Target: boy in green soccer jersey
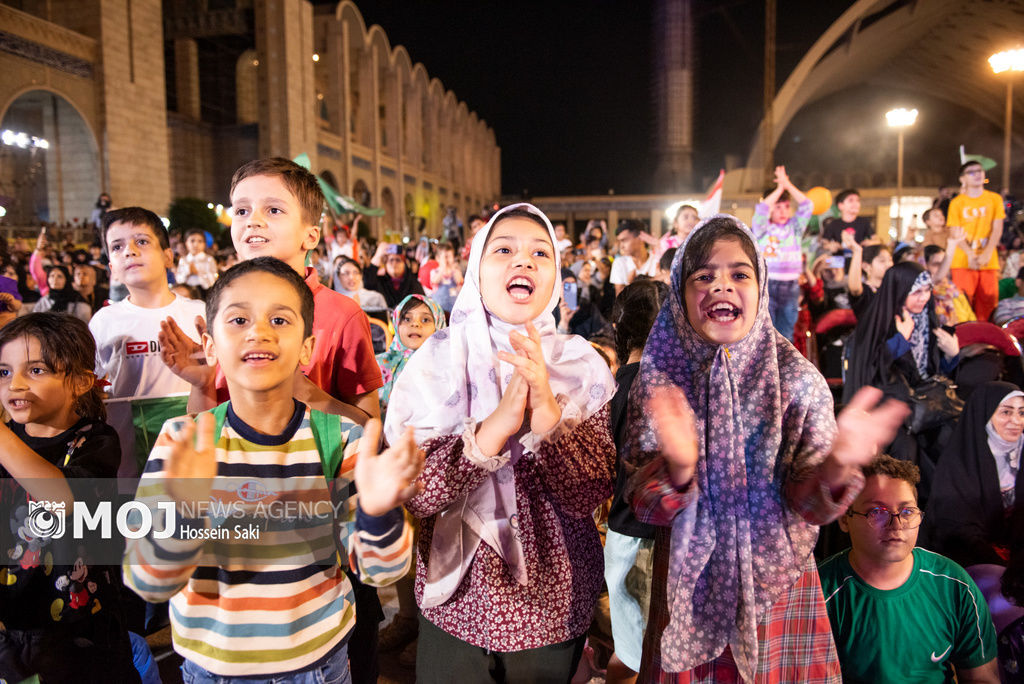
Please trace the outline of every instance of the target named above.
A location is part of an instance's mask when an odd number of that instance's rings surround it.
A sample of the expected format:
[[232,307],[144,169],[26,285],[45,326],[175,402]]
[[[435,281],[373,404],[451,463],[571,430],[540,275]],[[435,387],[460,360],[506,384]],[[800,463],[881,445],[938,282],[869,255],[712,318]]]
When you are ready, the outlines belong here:
[[974,582],[959,565],[940,555],[915,547],[923,513],[917,506],[916,486],[920,473],[915,465],[883,455],[864,469],[865,487],[840,521],[840,527],[851,535],[851,548],[824,561],[818,569],[845,682],[884,684],[890,682],[948,682],[957,681],[998,683],[995,631],[985,600]]

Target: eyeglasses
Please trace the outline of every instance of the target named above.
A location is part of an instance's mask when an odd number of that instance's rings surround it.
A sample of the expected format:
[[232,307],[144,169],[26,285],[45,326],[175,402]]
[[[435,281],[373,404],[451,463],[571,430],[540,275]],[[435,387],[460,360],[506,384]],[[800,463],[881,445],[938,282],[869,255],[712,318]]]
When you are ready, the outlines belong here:
[[964,171],[964,175],[978,175],[986,173],[983,169],[978,168],[969,169]]
[[893,520],[899,520],[899,528],[912,529],[917,527],[921,524],[924,514],[921,509],[914,507],[905,507],[895,514],[884,507],[874,507],[863,513],[850,510],[847,514],[865,517],[867,522],[876,528],[883,529],[891,525]]

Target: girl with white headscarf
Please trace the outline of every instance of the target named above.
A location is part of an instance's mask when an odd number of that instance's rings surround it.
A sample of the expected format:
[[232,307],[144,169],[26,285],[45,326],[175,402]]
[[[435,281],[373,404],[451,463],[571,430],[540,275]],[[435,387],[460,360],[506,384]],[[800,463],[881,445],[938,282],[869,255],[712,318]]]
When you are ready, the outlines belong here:
[[630,435],[624,455],[634,470],[628,490],[637,519],[656,526],[651,605],[639,681],[700,682],[840,682],[840,671],[812,553],[819,526],[840,516],[864,485],[859,465],[872,460],[878,446],[890,440],[906,411],[896,402],[871,410],[882,394],[870,388],[857,395],[835,423],[831,394],[822,376],[772,326],[767,306],[768,284],[765,263],[748,228],[731,216],[717,215],[696,226],[677,253],[669,279],[672,290],[652,328],[630,396]]
[[436,332],[410,360],[393,388],[385,428],[388,439],[398,438],[407,425],[415,429],[416,441],[427,453],[420,494],[406,506],[422,523],[418,547],[416,594],[422,612],[417,655],[417,681],[494,681],[494,677],[532,681],[567,681],[574,671],[602,582],[602,549],[591,512],[611,494],[615,450],[610,431],[607,405],[614,392],[614,381],[606,364],[583,338],[557,334],[553,313],[562,291],[554,230],[546,216],[530,204],[516,204],[499,211],[474,238],[464,285],[453,308],[448,329]]

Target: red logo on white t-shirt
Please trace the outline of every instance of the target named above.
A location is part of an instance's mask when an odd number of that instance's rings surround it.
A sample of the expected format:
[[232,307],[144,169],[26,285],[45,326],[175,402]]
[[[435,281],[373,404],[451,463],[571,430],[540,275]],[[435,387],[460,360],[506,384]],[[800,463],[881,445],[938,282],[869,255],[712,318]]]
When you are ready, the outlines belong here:
[[148,352],[150,348],[150,343],[146,341],[131,341],[126,343],[126,355],[144,354]]

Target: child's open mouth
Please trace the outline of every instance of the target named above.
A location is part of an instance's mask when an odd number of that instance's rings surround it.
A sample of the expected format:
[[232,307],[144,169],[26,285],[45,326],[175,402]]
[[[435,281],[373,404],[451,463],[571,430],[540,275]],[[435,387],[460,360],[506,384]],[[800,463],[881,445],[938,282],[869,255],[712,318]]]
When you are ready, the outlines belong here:
[[19,410],[27,408],[30,406],[30,401],[23,399],[9,399],[7,403],[9,410]]
[[535,289],[534,283],[528,278],[521,276],[517,276],[510,280],[506,287],[507,291],[514,300],[520,301],[524,301],[530,298]]
[[252,235],[246,238],[245,243],[251,245],[258,245],[265,244],[270,241],[263,236],[257,235]]
[[736,320],[742,313],[741,309],[727,302],[718,302],[705,310],[705,315],[714,322],[724,323],[728,323]]
[[246,363],[252,365],[262,365],[276,360],[277,355],[270,352],[262,351],[252,351],[243,355],[242,359]]

